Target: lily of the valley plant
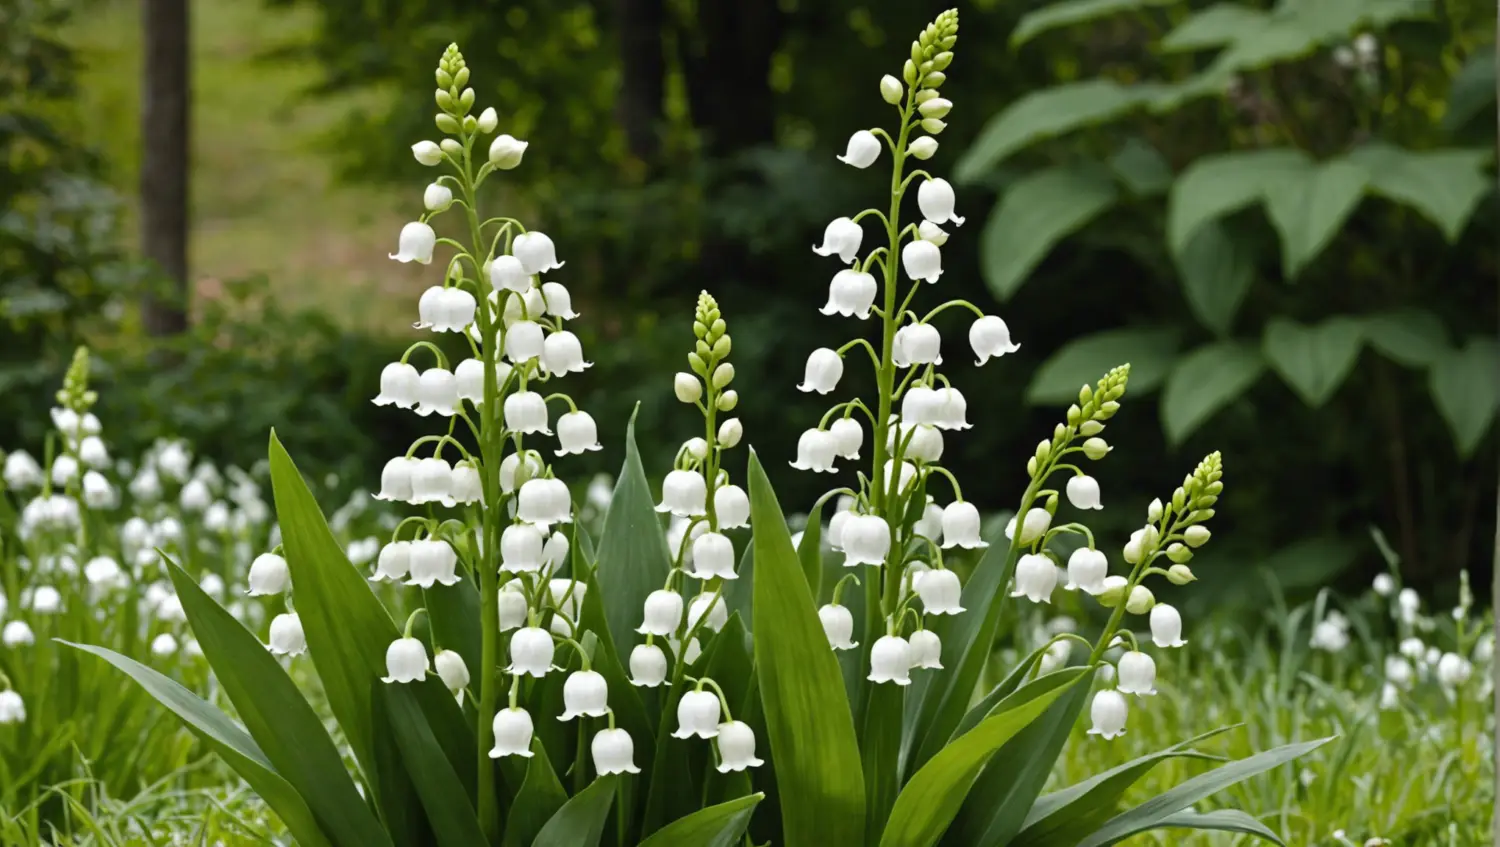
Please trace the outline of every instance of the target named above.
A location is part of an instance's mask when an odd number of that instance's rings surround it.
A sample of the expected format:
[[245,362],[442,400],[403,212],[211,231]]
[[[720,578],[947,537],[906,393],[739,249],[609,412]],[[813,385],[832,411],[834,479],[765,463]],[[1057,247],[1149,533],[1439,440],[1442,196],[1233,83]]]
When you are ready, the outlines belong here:
[[[1223,485],[1219,455],[1206,457],[1119,551],[1101,546],[1083,523],[1058,516],[1061,496],[1082,513],[1101,507],[1100,485],[1083,468],[1110,452],[1101,434],[1126,392],[1128,365],[1081,389],[1078,402],[1025,463],[1029,481],[1007,541],[981,537],[979,513],[942,460],[944,441],[968,428],[963,393],[942,374],[940,323],[969,312],[968,343],[982,365],[1015,349],[1005,322],[964,301],[923,305],[941,281],[943,244],[961,223],[950,184],[911,162],[933,160],[952,104],[940,94],[959,29],[951,10],[922,31],[899,75],[881,79],[878,92],[895,111],[893,127],[856,131],[840,160],[859,169],[890,162],[889,203],[830,223],[817,253],[841,261],[823,311],[876,331],[810,354],[802,390],[832,394],[847,363],[875,368],[877,396],[840,400],[800,439],[793,467],[836,474],[838,460],[865,464],[815,505],[797,546],[753,451],[739,487],[730,466],[743,439],[728,322],[706,292],[696,304],[688,371],[675,375],[676,396],[702,413],[702,434],[684,443],[655,498],[628,430],[624,464],[599,539],[579,530],[565,473],[568,455],[599,448],[596,422],[563,391],[569,375],[587,368],[568,289],[546,277],[564,267],[547,235],[480,209],[483,184],[522,163],[527,144],[497,131],[494,109],[476,114],[465,59],[451,46],[436,70],[439,142],[417,142],[413,156],[440,173],[424,191],[425,215],[402,228],[394,260],[427,264],[440,252],[442,275],[417,303],[418,324],[449,344],[420,341],[382,371],[378,402],[430,417],[437,426],[381,470],[379,498],[412,505],[366,574],[340,551],[293,462],[273,435],[270,463],[289,583],[270,560],[251,586],[296,598],[268,632],[271,651],[174,565],[170,569],[188,619],[241,724],[131,659],[97,649],[186,721],[242,775],[304,845],[696,845],[774,842],[789,845],[1106,845],[1161,826],[1225,829],[1276,840],[1256,819],[1237,811],[1193,812],[1193,805],[1224,786],[1299,756],[1320,742],[1287,747],[1213,769],[1146,803],[1123,803],[1124,791],[1158,760],[1214,757],[1182,744],[1044,796],[1043,785],[1086,704],[1096,744],[1117,737],[1154,692],[1153,650],[1184,648],[1181,618],[1147,584],[1187,584]],[[1046,603],[1056,590],[1083,590],[1111,611],[1095,640],[1064,634],[995,681],[986,672],[1001,617],[1019,596]],[[274,655],[306,648],[339,731],[337,742]],[[984,551],[964,585],[952,565],[954,548]],[[437,237],[432,218],[456,216],[460,237]]]

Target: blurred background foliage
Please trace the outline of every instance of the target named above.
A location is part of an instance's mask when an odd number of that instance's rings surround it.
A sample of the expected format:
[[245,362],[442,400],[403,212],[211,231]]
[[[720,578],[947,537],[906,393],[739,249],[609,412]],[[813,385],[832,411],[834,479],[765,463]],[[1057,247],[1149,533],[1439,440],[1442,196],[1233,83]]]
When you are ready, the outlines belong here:
[[[132,260],[131,202],[138,149],[136,7],[123,0],[1,0],[0,321],[0,445],[37,447],[49,394],[76,340],[88,339],[103,359],[100,414],[125,455],[160,434],[190,437],[201,453],[246,466],[262,455],[272,425],[304,465],[371,485],[382,462],[418,434],[417,420],[370,404],[380,367],[408,343],[416,295],[431,279],[384,260],[425,176],[405,147],[433,133],[427,89],[435,56],[458,40],[504,130],[532,142],[524,166],[494,190],[558,242],[593,368],[570,389],[599,418],[607,451],[572,463],[578,481],[617,466],[624,422],[637,400],[648,468],[662,469],[692,426],[670,395],[697,290],[713,289],[734,333],[747,437],[764,456],[789,510],[810,505],[821,482],[784,467],[818,407],[794,389],[811,348],[849,334],[850,324],[818,315],[830,273],[808,250],[827,220],[877,201],[879,186],[833,159],[850,132],[888,118],[875,83],[900,66],[909,36],[948,3],[840,0],[721,3],[672,0],[274,0],[201,0],[194,5],[193,329],[166,342],[142,337],[134,307],[152,276]],[[1195,599],[1258,604],[1266,567],[1295,595],[1332,582],[1354,587],[1384,567],[1369,528],[1387,532],[1412,583],[1448,597],[1463,567],[1483,579],[1494,529],[1500,365],[1496,342],[1493,6],[1479,0],[1368,0],[1227,4],[1134,0],[1016,3],[962,2],[963,36],[944,92],[957,104],[932,169],[959,182],[959,210],[971,219],[946,245],[944,289],[1005,317],[1023,347],[998,370],[953,369],[979,425],[948,446],[971,499],[999,511],[1018,499],[1028,448],[1059,419],[1066,394],[1127,358],[1134,378],[1101,475],[1109,505],[1097,527],[1124,538],[1152,491],[1167,489],[1210,448],[1225,452],[1229,481],[1211,591]],[[945,325],[950,360],[966,359],[962,324]]]

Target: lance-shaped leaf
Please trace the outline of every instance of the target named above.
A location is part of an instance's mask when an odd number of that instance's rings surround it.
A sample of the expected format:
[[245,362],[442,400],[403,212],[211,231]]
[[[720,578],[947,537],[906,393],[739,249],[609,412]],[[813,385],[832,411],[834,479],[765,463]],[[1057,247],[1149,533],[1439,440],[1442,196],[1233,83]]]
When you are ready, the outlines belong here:
[[1110,173],[1101,166],[1062,165],[1034,172],[1018,180],[1009,187],[988,218],[981,239],[981,268],[986,284],[997,299],[1004,301],[1010,298],[1057,243],[1086,225],[1115,203],[1119,192]]
[[753,811],[764,795],[758,793],[702,809],[670,823],[640,843],[639,847],[734,847],[748,826]]
[[597,549],[597,581],[603,596],[604,609],[612,642],[617,645],[632,644],[647,594],[663,586],[670,567],[671,557],[636,445],[634,434],[635,414],[633,410],[626,434],[626,456],[615,487]]
[[547,822],[532,843],[532,847],[596,847],[603,833],[610,809],[614,802],[619,777],[612,775],[597,777],[593,783],[566,802]]
[[568,798],[548,758],[546,750],[541,741],[534,737],[531,745],[532,757],[526,760],[525,776],[505,824],[503,843],[506,847],[528,847],[553,815],[567,802]]
[[413,691],[405,684],[381,685],[376,691],[383,700],[380,712],[387,720],[387,729],[395,740],[401,759],[425,811],[437,845],[441,847],[469,847],[485,843],[485,837],[472,804],[462,782],[445,756],[429,726]]

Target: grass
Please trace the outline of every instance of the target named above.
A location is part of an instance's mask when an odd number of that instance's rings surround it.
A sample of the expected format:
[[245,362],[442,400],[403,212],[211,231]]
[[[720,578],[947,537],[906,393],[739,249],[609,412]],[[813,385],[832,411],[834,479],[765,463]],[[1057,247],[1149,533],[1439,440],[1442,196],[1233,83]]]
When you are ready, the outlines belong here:
[[[194,0],[192,8],[193,87],[190,264],[195,294],[213,298],[223,281],[265,273],[273,294],[287,306],[318,308],[350,327],[388,331],[410,320],[393,305],[414,301],[422,286],[421,270],[388,261],[400,224],[419,206],[416,197],[383,186],[355,185],[337,179],[334,154],[324,141],[332,128],[352,110],[383,108],[381,96],[323,98],[308,93],[319,79],[316,64],[288,53],[312,37],[315,13],[307,8],[269,9],[256,0]],[[75,131],[105,156],[109,180],[126,200],[126,234],[135,242],[134,198],[137,194],[141,141],[139,114],[142,54],[139,3],[105,0],[76,19],[66,34],[81,62]]]

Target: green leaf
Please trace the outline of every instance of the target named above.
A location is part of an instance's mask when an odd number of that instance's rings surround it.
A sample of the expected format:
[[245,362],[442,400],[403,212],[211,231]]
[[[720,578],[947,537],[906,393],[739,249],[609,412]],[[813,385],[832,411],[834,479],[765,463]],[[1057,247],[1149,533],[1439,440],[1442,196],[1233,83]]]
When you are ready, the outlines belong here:
[[1012,34],[1010,44],[1012,48],[1018,47],[1045,31],[1095,20],[1109,15],[1155,5],[1165,5],[1172,0],[1066,0],[1047,5],[1023,17]]
[[1493,187],[1483,168],[1493,154],[1487,150],[1448,149],[1416,152],[1373,141],[1354,150],[1348,157],[1366,169],[1370,176],[1370,189],[1391,200],[1411,206],[1436,225],[1450,242],[1457,241],[1478,203]]
[[1297,173],[1305,166],[1307,156],[1298,150],[1282,148],[1232,152],[1198,158],[1186,168],[1174,184],[1170,193],[1167,226],[1169,247],[1173,255],[1180,258],[1199,227],[1261,199],[1266,185]]
[[340,845],[390,845],[390,839],[359,794],[319,717],[275,658],[260,641],[169,558],[165,566],[194,633],[223,690],[248,730],[274,767],[302,796],[332,841]]
[[[1451,134],[1458,133],[1482,113],[1492,109],[1496,102],[1496,56],[1494,50],[1480,50],[1472,54],[1464,66],[1453,79],[1447,102],[1447,107],[1441,123],[1442,129]],[[1492,118],[1487,124],[1487,130],[1495,126]]]
[[[610,704],[614,711],[618,725],[629,732],[636,745],[638,763],[644,772],[650,771],[655,731],[639,693],[640,689],[631,684],[626,668],[629,650],[622,656],[607,627],[597,572],[591,571],[586,581],[587,589],[584,593],[580,621],[581,630],[591,633],[598,639],[599,647],[592,656],[593,669],[604,676],[610,693]],[[626,642],[632,649],[634,642]]]
[[1341,316],[1324,319],[1321,324],[1309,326],[1278,318],[1268,322],[1263,337],[1263,353],[1267,361],[1298,394],[1308,406],[1315,408],[1322,406],[1345,380],[1357,360],[1363,341],[1363,324],[1358,320]]
[[822,516],[824,504],[819,502],[807,516],[807,522],[797,548],[797,555],[809,584],[811,594],[815,601],[821,597],[823,576],[822,533]]
[[1296,759],[1327,743],[1331,737],[1276,748],[1225,765],[1194,777],[1116,816],[1079,843],[1076,847],[1105,847],[1119,842],[1133,835],[1161,826],[1163,821],[1204,799],[1248,778]]
[[1463,349],[1444,356],[1433,365],[1429,375],[1429,383],[1437,408],[1448,424],[1460,456],[1466,458],[1472,455],[1483,439],[1500,407],[1500,380],[1496,376],[1500,371],[1500,345],[1492,338],[1472,338]]
[[1265,191],[1266,212],[1281,236],[1284,276],[1289,281],[1295,278],[1307,264],[1327,247],[1361,199],[1369,181],[1369,175],[1363,167],[1345,159],[1336,159],[1315,166],[1310,164],[1305,172],[1292,177],[1268,182]]
[[1165,432],[1172,443],[1180,443],[1219,410],[1245,392],[1262,374],[1265,364],[1258,350],[1241,342],[1223,341],[1201,347],[1181,359],[1167,379],[1161,402],[1161,417]]
[[764,795],[758,793],[702,809],[670,823],[640,843],[639,847],[734,847],[748,826],[753,811]]
[[410,776],[435,837],[435,843],[447,847],[470,847],[487,843],[469,794],[440,747],[413,692],[405,684],[382,684],[376,696],[383,698],[383,713],[387,719],[387,730],[395,740],[402,763]]
[[1212,220],[1198,227],[1181,254],[1175,258],[1187,303],[1203,325],[1221,336],[1229,334],[1235,316],[1254,278],[1255,268],[1250,247],[1237,237],[1222,221]]
[[598,545],[597,578],[613,643],[620,645],[632,644],[645,599],[651,591],[661,588],[670,569],[671,556],[636,445],[634,427],[638,405],[627,426],[625,459],[616,484]]
[[825,847],[832,844],[864,844],[865,791],[862,776],[854,764],[860,756],[840,671],[817,616],[815,605],[776,498],[757,456],[752,452],[748,468],[756,568],[753,629],[757,674],[779,795],[785,847]]
[[1067,404],[1075,401],[1082,386],[1091,385],[1111,369],[1127,362],[1131,364],[1130,387],[1132,392],[1147,392],[1159,385],[1170,369],[1179,345],[1180,334],[1175,328],[1153,327],[1109,330],[1072,340],[1050,357],[1036,372],[1027,390],[1026,401],[1033,405]]
[[532,843],[532,847],[597,847],[607,822],[609,811],[615,800],[618,777],[613,775],[599,776],[585,789],[570,799],[550,818]]
[[157,701],[175,714],[246,782],[251,788],[278,816],[298,843],[307,847],[330,847],[330,842],[303,798],[293,786],[279,774],[254,739],[222,712],[175,681],[134,660],[105,648],[59,640],[63,644],[100,657],[129,676]]
[[1262,11],[1231,3],[1220,3],[1193,14],[1176,27],[1162,40],[1161,47],[1166,52],[1178,52],[1216,48],[1229,43],[1248,32],[1256,31],[1265,25],[1267,14]]
[[1011,670],[1008,675],[965,713],[963,719],[953,733],[954,739],[969,731],[990,714],[998,703],[1013,693],[1022,685],[1045,653],[1050,645],[1044,645],[1037,648]]
[[1159,151],[1148,142],[1138,137],[1132,137],[1127,139],[1109,161],[1109,165],[1116,178],[1136,197],[1154,196],[1168,189],[1173,181],[1174,175],[1169,164]]
[[426,618],[430,625],[435,647],[459,652],[469,669],[481,667],[482,638],[479,624],[480,616],[479,592],[471,579],[464,579],[451,586],[437,584],[422,590],[425,605],[428,610]]
[[981,268],[987,285],[998,300],[1007,300],[1016,292],[1033,269],[1060,240],[1087,224],[1115,202],[1119,192],[1106,170],[1096,167],[1058,166],[1030,174],[1015,182],[998,202],[986,223],[981,240]]
[[1365,337],[1374,348],[1389,358],[1407,367],[1422,368],[1430,366],[1452,351],[1446,328],[1437,316],[1426,310],[1411,308],[1365,316]]
[[1189,810],[1169,816],[1156,825],[1153,829],[1182,828],[1205,831],[1221,831],[1252,835],[1279,845],[1284,844],[1277,834],[1251,816],[1239,810],[1224,809],[1201,813],[1197,813]]
[[994,753],[1021,730],[1044,713],[1055,700],[1088,675],[1088,668],[1074,667],[1043,676],[1021,688],[998,704],[992,714],[974,728],[946,745],[913,775],[899,795],[880,843],[883,847],[926,847],[936,843],[954,818],[973,784]]
[[1015,152],[1036,141],[1068,132],[1082,126],[1112,119],[1143,103],[1154,89],[1123,86],[1111,80],[1092,79],[1053,87],[1025,95],[988,121],[976,140],[960,158],[954,170],[955,179],[962,183],[970,183],[983,176]]
[[533,737],[531,748],[533,755],[527,762],[526,772],[507,819],[502,843],[507,847],[529,847],[555,813],[567,802],[568,798],[548,758],[546,750],[540,740]]

